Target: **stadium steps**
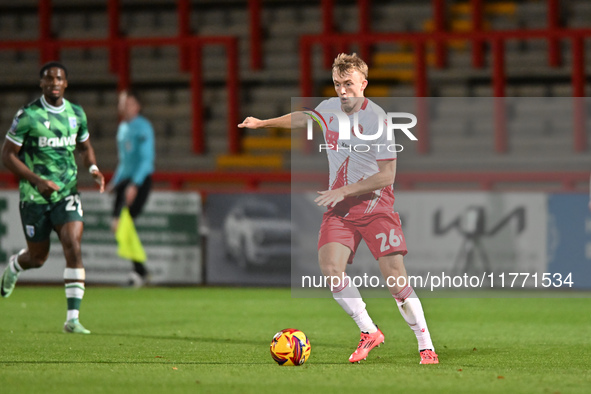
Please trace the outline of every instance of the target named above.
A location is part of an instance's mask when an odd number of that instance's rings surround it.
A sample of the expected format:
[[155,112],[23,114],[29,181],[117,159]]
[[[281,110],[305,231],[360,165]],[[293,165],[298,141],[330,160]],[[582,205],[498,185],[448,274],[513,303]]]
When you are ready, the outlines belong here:
[[[395,53],[378,53],[372,57],[372,61],[373,61],[372,65],[379,68],[382,67],[388,67],[394,64],[399,65],[403,64],[406,65],[414,65],[415,61],[415,57],[414,53],[410,52],[399,52]],[[435,65],[435,54],[431,52],[427,54],[427,61],[429,65]]]
[[282,154],[277,154],[253,155],[250,154],[231,155],[222,154],[216,157],[216,167],[221,170],[234,169],[269,169],[278,170],[283,168],[284,159]]
[[297,141],[292,141],[291,137],[256,136],[248,136],[243,138],[242,143],[243,148],[246,152],[261,151],[285,152],[289,152],[293,149],[301,149],[301,142]]
[[[450,32],[468,32],[472,31],[472,22],[469,20],[455,19],[450,22]],[[466,40],[451,40],[447,44],[448,48],[463,50],[469,50],[469,42]],[[434,20],[429,20],[424,22],[424,31],[431,32],[435,30],[434,24]],[[490,23],[484,20],[483,26],[483,30],[490,30]]]
[[[510,1],[508,2],[501,2],[486,4],[484,4],[484,11],[486,15],[499,15],[514,16],[517,10],[517,6],[515,2]],[[450,10],[452,13],[457,14],[470,15],[471,9],[471,4],[467,2],[450,5]]]
[[[264,70],[250,70],[250,48],[248,40],[248,12],[244,2],[216,0],[204,0],[192,6],[191,30],[198,35],[235,35],[239,38],[241,119],[250,115],[267,119],[290,111],[290,98],[299,96],[297,37],[292,33],[306,34],[321,33],[321,7],[311,2],[265,2],[262,14]],[[172,80],[169,93],[155,92],[151,96],[139,88],[148,111],[154,108],[155,113],[145,113],[154,123],[157,141],[161,144],[157,158],[157,169],[216,168],[218,155],[227,153],[226,94],[225,90],[226,70],[225,50],[220,47],[208,47],[203,49],[203,66],[206,86],[203,98],[207,153],[197,156],[190,151],[191,131],[190,118],[183,114],[191,97],[188,87],[189,74],[178,72],[177,51],[171,48],[134,50],[131,60],[132,83],[163,85]],[[64,49],[60,56],[72,71],[67,97],[82,105],[89,115],[89,125],[94,144],[100,145],[99,160],[115,157],[113,145],[116,128],[116,94],[107,94],[116,84],[116,76],[108,72],[108,51],[99,49],[82,50]],[[522,41],[510,40],[506,42],[507,75],[511,78],[546,76],[560,82],[510,83],[506,89],[507,95],[532,97],[547,95],[570,96],[573,90],[569,83],[570,43],[563,44],[564,68],[550,69],[547,65],[547,40]],[[439,96],[490,96],[490,54],[488,49],[483,70],[472,70],[470,45],[448,48],[447,69],[429,69],[429,86]],[[371,46],[375,51],[366,95],[372,97],[389,96],[414,96],[412,68],[413,55],[409,46],[392,43],[380,43]],[[58,38],[103,38],[107,36],[105,2],[88,0],[94,6],[85,10],[78,0],[54,0],[53,31]],[[173,36],[178,33],[174,3],[164,0],[150,0],[153,10],[143,0],[126,0],[121,20],[124,33],[133,37],[152,35]],[[399,2],[375,1],[372,5],[372,30],[378,32],[407,31],[423,31],[427,20],[432,19],[432,9],[428,2],[403,1]],[[546,26],[545,1],[502,1],[485,4],[487,29],[533,28]],[[20,0],[14,10],[28,4],[29,8],[13,12],[7,4],[0,15],[0,37],[4,40],[38,38],[37,0]],[[0,77],[0,84],[7,87],[28,84],[38,71],[39,57],[35,51],[2,51],[0,57],[4,67]],[[477,167],[483,152],[461,154],[464,162],[436,150],[432,155],[413,155],[411,146],[400,156],[410,158],[399,163],[431,170],[435,168],[463,169],[472,164]],[[288,163],[287,137],[280,134],[267,135],[268,130],[244,130],[243,147],[247,156],[262,153],[283,154],[283,164]],[[591,4],[586,0],[574,0],[563,5],[563,20],[571,27],[586,27],[591,16]],[[355,32],[359,28],[356,2],[335,2],[335,31]],[[446,145],[445,139],[474,138],[480,137],[490,142],[490,131],[471,122],[457,130],[432,129],[434,133],[443,133],[435,143],[435,148]],[[39,95],[34,85],[25,98],[22,91],[9,91],[1,101],[6,108],[0,112],[0,121],[8,126],[17,108]],[[537,160],[532,152],[522,159],[500,155],[500,160],[492,150],[484,156],[482,168],[493,170],[527,165],[527,157]],[[314,84],[323,95],[334,96],[329,74],[321,66],[321,47],[313,50]],[[470,4],[465,0],[461,3],[448,5],[448,11],[453,20],[452,29],[465,29],[469,26]],[[554,141],[554,134],[537,134],[532,122],[517,120],[508,125],[509,132],[545,140]],[[91,85],[95,83],[102,89],[99,96],[76,94],[77,84]],[[558,152],[560,163],[568,163],[568,152],[573,152],[568,143],[559,147],[567,152]],[[467,104],[458,107],[472,112],[465,117],[477,120],[481,113]],[[510,150],[520,151],[524,143],[510,135]],[[591,40],[585,40],[587,60],[591,60]],[[433,54],[428,50],[427,61],[433,65]],[[76,10],[66,10],[65,5],[75,6]],[[353,45],[348,49],[358,51],[358,46]],[[454,116],[448,114],[441,119],[450,119]],[[518,116],[528,116],[526,110]]]
[[376,68],[371,70],[371,76],[372,80],[388,80],[402,82],[410,82],[414,81],[415,76],[415,72],[413,68],[405,69],[398,69],[380,68]]
[[368,97],[388,97],[392,94],[390,94],[391,90],[389,85],[379,84],[377,85],[368,85],[365,90],[365,96]]
[[[393,89],[391,85],[387,84],[377,83],[379,84],[369,84],[366,88],[364,94],[367,98],[378,97],[391,97]],[[335,93],[334,86],[332,85],[327,85],[322,88],[322,97],[334,97]]]
[[[391,80],[406,83],[413,82],[415,77],[414,68],[415,56],[411,47],[403,45],[398,51],[380,51],[374,54],[372,61],[371,79],[378,79]],[[460,32],[467,32],[472,30],[472,22],[470,19],[471,5],[468,3],[461,3],[450,6],[449,10],[452,18],[449,26],[451,31]],[[485,5],[485,18],[492,16],[514,17],[516,13],[517,7],[514,2],[500,2]],[[451,50],[467,51],[469,48],[469,43],[464,40],[458,40],[449,42],[448,47]],[[429,32],[434,30],[434,22],[430,15],[428,19],[422,18],[421,30]],[[435,58],[432,46],[429,46],[427,54],[427,65],[432,66],[435,64]],[[483,28],[486,30],[491,28],[491,23],[485,19]],[[468,62],[470,57],[465,57]]]

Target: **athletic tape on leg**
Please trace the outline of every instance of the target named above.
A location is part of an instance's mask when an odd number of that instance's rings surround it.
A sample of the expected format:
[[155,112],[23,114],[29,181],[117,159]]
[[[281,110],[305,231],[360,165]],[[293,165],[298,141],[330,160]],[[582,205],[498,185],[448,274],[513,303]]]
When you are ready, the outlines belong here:
[[85,269],[83,268],[71,269],[73,268],[65,268],[64,273],[64,279],[69,280],[75,280],[84,281],[85,279]]

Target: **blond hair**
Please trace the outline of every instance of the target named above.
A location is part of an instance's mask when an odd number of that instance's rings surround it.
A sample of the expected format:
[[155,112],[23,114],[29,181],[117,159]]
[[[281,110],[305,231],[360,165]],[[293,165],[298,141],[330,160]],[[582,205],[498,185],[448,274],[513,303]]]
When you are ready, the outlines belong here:
[[363,75],[366,80],[368,77],[368,66],[356,53],[350,54],[340,53],[335,59],[332,66],[332,71],[336,73],[339,76],[356,71]]

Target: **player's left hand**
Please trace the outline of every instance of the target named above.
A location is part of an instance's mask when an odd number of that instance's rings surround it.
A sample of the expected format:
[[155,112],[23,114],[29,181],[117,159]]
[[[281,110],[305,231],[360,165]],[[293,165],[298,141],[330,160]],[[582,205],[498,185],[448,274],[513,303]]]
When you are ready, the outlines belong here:
[[319,196],[314,200],[318,206],[328,206],[333,207],[337,204],[345,199],[345,193],[342,188],[338,188],[338,189],[322,191],[318,191]]
[[93,171],[91,174],[96,183],[99,185],[99,189],[100,193],[103,193],[105,189],[105,182],[104,175],[99,171],[101,170],[95,170],[97,171]]

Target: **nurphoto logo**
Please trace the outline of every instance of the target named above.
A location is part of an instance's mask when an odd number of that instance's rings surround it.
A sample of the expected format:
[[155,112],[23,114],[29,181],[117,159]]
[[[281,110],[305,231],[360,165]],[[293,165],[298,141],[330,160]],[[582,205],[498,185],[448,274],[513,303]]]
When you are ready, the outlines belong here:
[[[383,140],[382,135],[386,133],[386,140],[390,142],[394,142],[394,130],[401,130],[411,141],[416,141],[419,139],[409,130],[417,124],[417,120],[416,116],[410,113],[402,112],[388,112],[385,119],[379,114],[379,118],[377,131],[373,134],[363,134],[364,130],[360,127],[357,112],[353,114],[353,126],[351,126],[349,118],[346,114],[339,110],[330,110],[326,109],[322,114],[330,114],[331,122],[335,117],[338,121],[338,131],[330,130],[322,117],[319,121],[315,115],[307,120],[307,140],[313,140],[313,118],[322,127],[321,121],[325,123],[324,127],[326,130],[326,144],[319,144],[319,151],[328,150],[343,150],[359,152],[367,152],[373,148],[379,152],[382,150],[387,150],[391,152],[402,152],[403,146],[399,144],[375,143],[371,144],[366,142],[372,141]],[[406,119],[410,122],[402,123],[398,123],[394,120]]]

